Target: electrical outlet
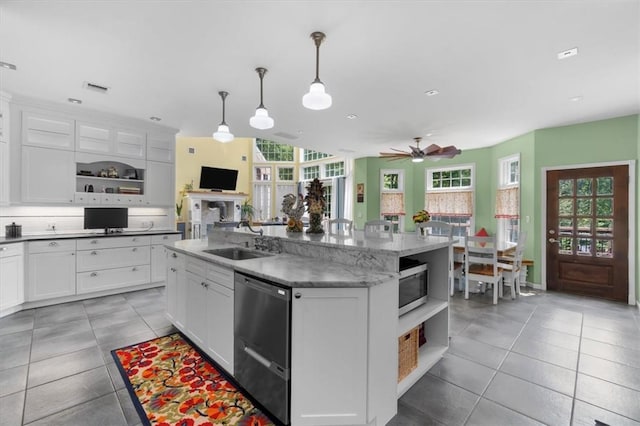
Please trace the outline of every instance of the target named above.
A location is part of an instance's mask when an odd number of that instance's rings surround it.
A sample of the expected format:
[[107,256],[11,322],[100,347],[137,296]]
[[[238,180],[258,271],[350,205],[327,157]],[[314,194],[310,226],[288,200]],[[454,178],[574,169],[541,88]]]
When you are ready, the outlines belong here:
[[48,223],[47,225],[47,229],[45,230],[50,231],[54,231],[56,227],[55,223]]

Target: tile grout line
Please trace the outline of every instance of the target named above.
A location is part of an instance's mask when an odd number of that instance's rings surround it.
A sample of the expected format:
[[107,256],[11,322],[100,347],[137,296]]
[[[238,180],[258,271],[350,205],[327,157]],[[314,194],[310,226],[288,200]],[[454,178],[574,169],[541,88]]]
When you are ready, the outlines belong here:
[[573,420],[575,411],[575,406],[577,390],[577,385],[578,381],[580,360],[581,355],[582,339],[584,324],[584,311],[582,314],[582,318],[580,330],[580,337],[578,347],[578,355],[576,363],[575,377],[574,382],[574,389],[573,393],[571,409],[570,418],[570,424],[573,424]]

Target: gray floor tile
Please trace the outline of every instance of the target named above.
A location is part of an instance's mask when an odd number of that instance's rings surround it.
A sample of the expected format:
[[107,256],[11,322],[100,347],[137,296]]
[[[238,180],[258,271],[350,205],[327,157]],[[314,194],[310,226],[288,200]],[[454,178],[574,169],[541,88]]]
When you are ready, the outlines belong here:
[[460,336],[468,337],[499,348],[508,349],[512,346],[518,335],[518,332],[511,332],[499,331],[488,328],[485,326],[477,324],[472,324],[463,331]]
[[27,330],[19,332],[2,335],[0,335],[0,347],[4,351],[6,351],[20,347],[30,345],[32,340],[32,330]]
[[636,351],[618,346],[610,344],[589,339],[582,339],[581,348],[581,352],[590,355],[627,365],[638,368],[640,368],[640,354]]
[[50,382],[101,366],[105,364],[98,347],[93,345],[92,347],[78,351],[50,358],[40,361],[32,362],[29,369],[28,382],[27,386],[30,388]]
[[548,329],[577,336],[581,335],[582,326],[581,322],[570,322],[554,319],[548,319],[532,318],[526,325]]
[[486,399],[482,398],[473,411],[465,426],[496,426],[501,425],[505,426],[509,425],[528,426],[542,426],[543,424],[537,421]]
[[532,324],[532,325],[527,324],[518,339],[521,340],[532,340],[542,344],[550,344],[574,351],[578,352],[580,341],[580,337],[548,329],[538,327]]
[[126,426],[127,422],[121,410],[116,394],[113,392],[92,400],[72,407],[29,424],[35,426],[61,426],[91,424],[91,426]]
[[0,319],[0,335],[10,334],[19,332],[24,331],[32,330],[34,326],[34,316],[35,314],[33,310],[27,310],[12,314],[4,318]]
[[453,354],[446,354],[441,360],[429,370],[429,374],[436,376],[446,381],[481,396],[496,371],[492,369],[457,356]]
[[561,367],[511,352],[500,367],[500,371],[515,376],[519,378],[556,391],[572,397],[574,392],[576,375],[575,370],[566,369]]
[[424,413],[400,401],[399,402],[397,415],[388,422],[385,426],[443,426],[443,423],[436,421],[438,420],[433,419]]
[[596,340],[602,342],[607,343],[640,352],[640,341],[639,334],[635,333],[625,333],[617,332],[584,326],[582,337],[587,339]]
[[84,372],[36,387],[27,390],[24,419],[26,423],[38,420],[74,406],[114,392],[106,367],[102,366],[95,369]]
[[28,364],[29,362],[31,346],[27,345],[7,350],[0,351],[0,371],[19,366]]
[[450,341],[450,346],[448,352],[473,361],[491,368],[496,369],[504,359],[507,353],[505,349],[498,348],[478,341],[468,337],[462,336],[455,336]]
[[107,362],[106,365],[109,375],[115,390],[117,391],[125,388],[125,383],[114,360],[111,362]]
[[634,321],[630,321],[629,318],[621,319],[615,319],[606,317],[599,315],[585,314],[584,325],[588,327],[595,328],[617,332],[636,334],[640,333],[638,326]]
[[88,318],[82,302],[74,302],[72,303],[60,304],[36,309],[35,320],[35,328],[46,327],[50,326],[53,324],[59,324],[67,322],[75,321]]
[[28,365],[24,365],[0,371],[0,397],[25,390],[27,377]]
[[540,386],[506,374],[498,372],[485,393],[484,397],[543,423],[551,425],[569,425],[570,421],[572,405],[572,398]]
[[574,406],[573,419],[573,426],[595,426],[595,419],[610,426],[640,426],[640,422],[638,422],[584,402],[576,399]]
[[153,330],[157,337],[163,337],[177,332],[179,330],[172,325],[170,326],[165,328],[155,329]]
[[157,312],[153,314],[147,314],[142,317],[143,321],[152,329],[156,329],[165,328],[170,326],[173,324],[166,318],[165,311],[160,311],[162,312]]
[[562,367],[576,370],[578,361],[578,352],[549,344],[542,344],[534,340],[518,339],[512,349],[512,351],[519,353],[523,355]]
[[108,327],[93,329],[97,340],[100,345],[106,344],[114,341],[120,338],[140,334],[148,331],[152,331],[150,327],[141,319],[137,319],[123,324],[120,324],[116,327]]
[[591,356],[583,353],[580,358],[579,372],[585,374],[595,377],[640,391],[640,369],[628,366],[615,362]]
[[32,346],[31,359],[32,362],[41,360],[68,353],[75,352],[79,350],[86,349],[97,345],[93,330],[90,330],[58,338],[46,339],[35,341]]
[[20,392],[14,393],[0,398],[0,426],[14,426],[22,424],[22,419],[25,394],[25,390]]
[[140,417],[132,401],[127,389],[121,389],[116,392],[121,408],[123,412],[128,425],[136,425],[141,423]]
[[89,321],[94,329],[106,328],[107,327],[112,327],[132,321],[140,319],[139,315],[129,304],[122,306],[121,310],[114,312],[109,312],[89,317]]
[[33,341],[46,339],[57,338],[91,330],[91,326],[87,318],[76,320],[59,324],[55,324],[35,329],[33,333]]
[[578,379],[576,389],[576,399],[583,401],[632,419],[640,422],[640,392],[624,387],[593,377],[582,374],[578,374]]
[[401,397],[402,402],[416,409],[425,413],[430,417],[438,421],[447,425],[461,425],[471,412],[479,397],[476,395],[442,380],[434,376],[428,374],[423,377]]

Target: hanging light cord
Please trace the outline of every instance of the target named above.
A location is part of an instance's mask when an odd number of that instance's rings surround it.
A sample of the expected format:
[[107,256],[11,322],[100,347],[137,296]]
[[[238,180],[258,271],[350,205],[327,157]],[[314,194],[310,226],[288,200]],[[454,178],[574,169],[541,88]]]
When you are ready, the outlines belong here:
[[220,91],[219,94],[221,96],[223,103],[222,116],[222,120],[221,125],[227,125],[225,121],[225,101],[226,97],[228,94],[228,92],[224,91]]
[[325,37],[325,34],[321,32],[315,32],[311,34],[311,36],[314,40],[316,48],[316,75],[315,79],[313,83],[322,83],[320,79],[319,78],[319,52],[320,46],[322,42]]
[[263,104],[263,77],[267,70],[264,68],[257,68],[256,71],[258,72],[260,79],[260,106],[259,104],[258,108],[266,109],[265,108]]

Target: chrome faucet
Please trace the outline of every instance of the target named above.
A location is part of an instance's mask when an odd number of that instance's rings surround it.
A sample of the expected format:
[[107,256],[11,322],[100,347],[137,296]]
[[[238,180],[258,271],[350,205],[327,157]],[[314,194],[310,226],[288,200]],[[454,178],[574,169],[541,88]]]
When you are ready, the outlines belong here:
[[261,237],[263,234],[263,229],[255,230],[252,228],[249,222],[250,221],[245,220],[244,221],[240,221],[237,226],[237,228],[239,228],[244,225],[244,226],[248,227],[251,232],[259,234]]

